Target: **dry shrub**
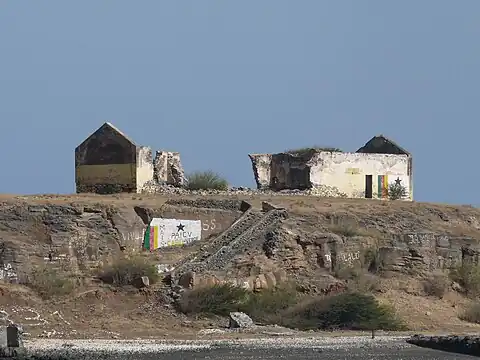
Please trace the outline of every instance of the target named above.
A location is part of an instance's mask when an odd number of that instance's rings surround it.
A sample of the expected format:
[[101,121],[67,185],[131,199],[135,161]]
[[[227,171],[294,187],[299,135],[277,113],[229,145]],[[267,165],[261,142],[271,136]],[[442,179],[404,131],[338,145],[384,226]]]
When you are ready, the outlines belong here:
[[438,272],[431,275],[424,281],[423,285],[425,293],[430,296],[434,296],[442,299],[450,286],[450,282],[447,275],[443,273]]
[[378,292],[380,288],[380,278],[377,276],[368,272],[364,269],[360,267],[342,266],[338,266],[334,273],[335,277],[346,281],[347,287],[348,290],[360,293],[371,293]]
[[240,287],[229,284],[223,284],[210,287],[202,287],[195,289],[185,291],[177,303],[177,309],[183,313],[188,314],[199,314],[220,315],[225,316],[232,312],[238,311],[245,312],[256,321],[269,322],[275,322],[278,314],[283,310],[291,306],[296,303],[297,295],[294,287],[289,284],[257,292],[252,292]]
[[190,190],[219,190],[224,191],[228,190],[229,185],[227,180],[217,173],[210,170],[208,171],[199,171],[191,173],[188,177],[187,185],[186,187]]
[[29,273],[23,275],[20,283],[32,289],[36,292],[44,299],[49,299],[56,297],[68,295],[74,291],[76,282],[74,277],[69,273],[53,268],[46,266],[33,267]]
[[475,302],[471,304],[470,304],[464,312],[459,317],[461,320],[468,321],[468,322],[480,324],[480,304],[479,302]]
[[364,234],[363,229],[358,226],[358,225],[347,222],[342,222],[344,223],[333,224],[329,226],[328,225],[328,230],[335,234],[340,235],[346,237],[362,236]]
[[255,322],[272,323],[303,330],[310,329],[374,329],[399,330],[405,327],[390,307],[379,304],[373,296],[356,292],[351,292],[327,297],[319,296],[307,302],[302,298],[298,296],[293,286],[286,286],[256,293],[227,284],[184,291],[177,304],[177,310],[190,315],[201,314],[227,316],[230,312],[239,311],[247,313]]
[[451,271],[450,276],[452,280],[458,283],[464,288],[467,295],[471,297],[476,297],[480,295],[480,266],[477,264],[469,262],[464,262],[459,266],[455,268]]
[[230,284],[223,284],[210,287],[201,287],[185,291],[177,302],[177,309],[183,313],[188,314],[197,314],[220,315],[227,316],[230,312],[239,311],[248,300],[249,295],[248,291],[240,287],[234,286]]
[[305,330],[312,329],[335,330],[341,329],[360,330],[380,329],[387,330],[401,330],[405,328],[404,324],[396,315],[392,308],[379,304],[375,298],[371,295],[352,292],[348,292],[342,294],[324,297],[319,297],[307,303],[302,307],[298,307],[292,312],[282,317],[282,325],[289,327]]
[[119,286],[132,285],[134,281],[141,277],[146,276],[148,277],[151,284],[155,283],[160,278],[155,264],[146,257],[139,255],[135,255],[130,257],[124,257],[118,258],[105,266],[101,269],[98,276],[103,282],[114,285]]

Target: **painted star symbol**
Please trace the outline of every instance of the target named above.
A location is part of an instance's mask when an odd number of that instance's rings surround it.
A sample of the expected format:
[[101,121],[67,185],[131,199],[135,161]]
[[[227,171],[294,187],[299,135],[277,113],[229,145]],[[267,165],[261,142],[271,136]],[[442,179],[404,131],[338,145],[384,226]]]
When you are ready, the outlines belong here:
[[395,181],[396,185],[401,185],[401,178],[400,180],[397,176],[397,179]]
[[180,223],[177,227],[178,231],[177,229],[177,232],[182,231],[184,231],[184,227],[186,227]]

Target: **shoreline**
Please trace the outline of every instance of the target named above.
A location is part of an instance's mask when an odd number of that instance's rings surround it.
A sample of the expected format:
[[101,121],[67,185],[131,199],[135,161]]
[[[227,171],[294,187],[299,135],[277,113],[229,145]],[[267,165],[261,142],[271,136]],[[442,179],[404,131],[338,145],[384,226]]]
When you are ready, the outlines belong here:
[[158,339],[146,340],[109,340],[103,339],[87,340],[44,339],[40,338],[24,340],[25,349],[30,353],[58,351],[75,352],[95,352],[124,353],[138,353],[205,350],[221,347],[231,347],[268,348],[322,348],[326,349],[345,348],[352,348],[369,345],[380,346],[398,345],[409,346],[406,342],[407,336],[400,336],[382,335],[374,337],[358,336],[351,336],[323,337],[319,336],[303,337],[267,337],[243,339],[210,339],[188,340],[162,340]]

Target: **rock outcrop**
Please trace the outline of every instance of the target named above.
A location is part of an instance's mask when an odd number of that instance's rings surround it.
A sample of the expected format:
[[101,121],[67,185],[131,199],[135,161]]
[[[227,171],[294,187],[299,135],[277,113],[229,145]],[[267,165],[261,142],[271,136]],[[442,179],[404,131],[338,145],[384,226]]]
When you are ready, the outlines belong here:
[[476,336],[457,336],[453,335],[447,336],[431,336],[415,335],[406,340],[410,344],[422,347],[456,353],[466,354],[476,356],[480,356],[480,337]]

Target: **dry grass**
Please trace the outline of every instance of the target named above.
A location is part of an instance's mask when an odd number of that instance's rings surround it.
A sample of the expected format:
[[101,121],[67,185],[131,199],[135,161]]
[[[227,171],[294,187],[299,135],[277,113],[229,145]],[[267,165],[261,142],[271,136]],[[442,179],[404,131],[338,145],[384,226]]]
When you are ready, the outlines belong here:
[[424,289],[426,294],[430,296],[434,296],[441,299],[444,297],[450,286],[450,281],[446,273],[441,272],[437,272],[430,275],[424,282]]
[[469,305],[472,302],[456,292],[446,292],[442,299],[435,297],[423,297],[424,287],[423,282],[418,280],[406,277],[401,277],[392,279],[382,279],[383,287],[385,290],[376,294],[376,298],[382,303],[388,304],[394,307],[399,316],[405,321],[410,330],[420,332],[426,332],[447,333],[452,332],[459,333],[478,332],[480,329],[480,325],[464,322],[460,318],[464,311]]
[[38,266],[40,267],[35,267],[28,273],[23,275],[23,278],[20,280],[22,285],[29,287],[37,293],[44,299],[48,299],[70,295],[75,290],[76,286],[75,277],[70,273],[49,267],[45,266]]
[[98,276],[103,282],[118,286],[132,285],[134,281],[141,277],[146,276],[148,277],[151,284],[153,284],[160,278],[155,265],[156,264],[147,257],[139,255],[134,255],[129,257],[120,257],[109,263],[100,270]]
[[466,321],[477,324],[480,324],[480,304],[479,302],[475,302],[469,305],[468,305],[464,313],[459,316],[460,319]]

